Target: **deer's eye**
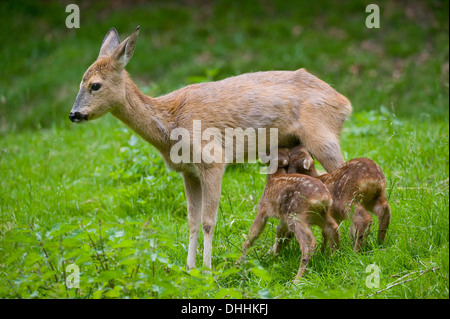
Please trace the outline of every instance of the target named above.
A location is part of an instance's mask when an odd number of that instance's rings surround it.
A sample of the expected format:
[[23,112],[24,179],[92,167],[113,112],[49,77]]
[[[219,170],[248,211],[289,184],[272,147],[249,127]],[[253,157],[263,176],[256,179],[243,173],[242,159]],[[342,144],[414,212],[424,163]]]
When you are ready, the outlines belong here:
[[96,91],[100,89],[101,85],[100,83],[93,83],[91,86],[91,90]]

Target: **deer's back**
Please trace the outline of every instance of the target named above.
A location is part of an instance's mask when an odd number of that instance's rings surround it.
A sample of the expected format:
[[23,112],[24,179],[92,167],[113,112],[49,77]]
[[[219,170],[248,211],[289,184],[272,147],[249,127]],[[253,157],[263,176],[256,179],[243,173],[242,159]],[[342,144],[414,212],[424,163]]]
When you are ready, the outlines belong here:
[[192,124],[192,119],[201,120],[204,127],[213,127],[250,128],[285,127],[291,125],[299,118],[301,107],[309,100],[314,100],[318,108],[349,104],[347,99],[337,92],[330,86],[305,70],[301,69],[296,71],[272,71],[248,73],[224,79],[219,81],[193,84],[156,99],[168,106],[168,111],[173,117],[175,126],[187,127]]
[[315,223],[311,218],[310,214],[317,216],[314,212],[324,211],[331,203],[331,196],[325,185],[318,179],[302,174],[280,174],[269,181],[266,186],[263,196],[262,201],[271,206],[278,216],[272,217],[285,218],[292,218],[293,215],[302,215],[297,217],[309,222]]
[[366,158],[357,158],[349,161],[328,176],[325,182],[333,197],[334,198],[340,198],[350,200],[354,198],[369,201],[383,192],[385,187],[385,177],[380,167],[373,160]]

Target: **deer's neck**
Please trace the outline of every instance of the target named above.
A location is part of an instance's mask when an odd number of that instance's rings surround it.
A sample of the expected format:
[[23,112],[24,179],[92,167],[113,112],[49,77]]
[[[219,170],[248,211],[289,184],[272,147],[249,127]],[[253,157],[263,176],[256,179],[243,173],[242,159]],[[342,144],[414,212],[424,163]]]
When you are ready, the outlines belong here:
[[170,117],[164,106],[155,99],[148,96],[141,92],[127,74],[124,75],[128,78],[125,80],[126,86],[125,100],[123,104],[113,110],[112,114],[128,126],[148,142],[157,148],[161,153],[166,153],[169,146],[169,139],[170,133],[169,129]]

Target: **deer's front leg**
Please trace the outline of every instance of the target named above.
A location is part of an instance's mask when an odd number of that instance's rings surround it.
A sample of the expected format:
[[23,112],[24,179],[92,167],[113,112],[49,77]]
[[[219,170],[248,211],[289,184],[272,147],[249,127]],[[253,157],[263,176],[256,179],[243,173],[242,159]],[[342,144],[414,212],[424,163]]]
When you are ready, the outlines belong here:
[[195,268],[196,260],[197,243],[198,239],[199,228],[201,220],[202,200],[202,191],[201,182],[199,178],[191,175],[183,174],[187,204],[188,212],[189,234],[189,244],[187,262],[187,270]]
[[213,233],[216,221],[216,217],[220,199],[222,177],[224,170],[224,165],[216,165],[203,169],[201,173],[202,189],[202,223],[204,238],[204,244],[203,265],[211,270],[211,259],[212,247]]

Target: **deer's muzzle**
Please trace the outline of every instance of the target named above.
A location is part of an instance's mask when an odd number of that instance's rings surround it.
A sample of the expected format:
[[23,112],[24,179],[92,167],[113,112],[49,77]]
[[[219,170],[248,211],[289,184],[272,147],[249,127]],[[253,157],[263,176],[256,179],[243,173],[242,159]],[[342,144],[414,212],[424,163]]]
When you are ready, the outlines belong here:
[[78,112],[70,112],[69,117],[69,119],[73,122],[80,122],[88,119],[88,116],[89,115]]

